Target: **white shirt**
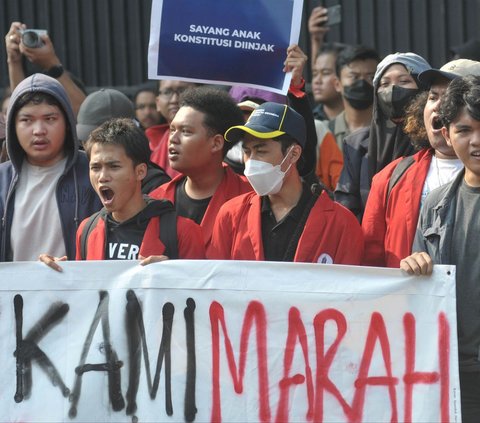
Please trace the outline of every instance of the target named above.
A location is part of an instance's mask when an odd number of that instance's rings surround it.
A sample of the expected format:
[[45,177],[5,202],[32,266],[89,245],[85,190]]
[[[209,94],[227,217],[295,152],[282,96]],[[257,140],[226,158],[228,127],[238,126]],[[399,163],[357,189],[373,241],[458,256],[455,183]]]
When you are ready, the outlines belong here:
[[428,193],[439,187],[444,185],[452,180],[464,166],[460,159],[440,159],[433,155],[431,162],[423,187],[421,201],[423,205],[424,200]]
[[10,235],[13,261],[36,261],[41,253],[47,253],[59,257],[66,255],[66,249],[64,241],[56,196],[56,187],[58,180],[65,168],[67,157],[49,167],[41,167],[32,165],[24,159],[15,192],[14,212]]

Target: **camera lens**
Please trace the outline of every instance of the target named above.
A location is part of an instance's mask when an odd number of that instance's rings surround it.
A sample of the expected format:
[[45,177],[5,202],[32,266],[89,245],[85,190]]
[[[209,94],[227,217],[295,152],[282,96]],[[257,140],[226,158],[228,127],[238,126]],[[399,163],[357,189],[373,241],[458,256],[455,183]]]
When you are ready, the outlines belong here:
[[25,46],[29,48],[37,48],[41,46],[42,45],[42,41],[39,36],[36,32],[27,30],[26,32],[25,30],[22,36],[22,41]]

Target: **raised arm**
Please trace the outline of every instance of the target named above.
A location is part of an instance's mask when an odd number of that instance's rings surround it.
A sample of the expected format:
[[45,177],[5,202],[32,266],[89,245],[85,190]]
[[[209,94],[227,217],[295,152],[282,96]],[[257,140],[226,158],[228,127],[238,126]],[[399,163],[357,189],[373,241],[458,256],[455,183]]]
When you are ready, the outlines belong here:
[[311,106],[307,96],[304,90],[305,84],[303,77],[304,68],[308,60],[308,58],[297,44],[293,44],[287,50],[287,56],[284,68],[284,72],[292,71],[292,79],[288,95],[289,104],[294,110],[303,116],[306,124],[306,132],[307,138],[305,146],[302,152],[303,157],[305,162],[303,167],[299,171],[302,176],[311,175],[315,173],[316,162],[317,138],[313,114]]
[[[48,34],[41,36],[44,43],[41,47],[35,48],[28,48],[22,42],[20,45],[20,50],[28,60],[39,67],[48,74],[55,67],[61,66],[61,62],[56,53],[52,42]],[[76,115],[80,107],[86,96],[83,92],[74,82],[67,71],[63,71],[59,77],[55,76],[58,81],[63,85],[71,101],[73,109]]]
[[12,22],[9,30],[5,37],[5,41],[7,56],[8,76],[9,74],[10,88],[12,92],[15,88],[25,77],[22,61],[22,53],[20,50],[21,37],[20,32],[26,26],[20,22]]
[[[19,22],[13,22],[8,33],[5,37],[7,56],[8,69],[11,89],[13,91],[18,84],[26,77],[22,63],[22,56],[25,56],[29,61],[37,66],[47,74],[57,67],[61,66],[61,62],[56,53],[52,42],[48,34],[40,36],[43,42],[42,46],[35,48],[29,48],[22,43],[20,31],[26,29],[25,25]],[[83,92],[74,82],[67,71],[62,72],[58,69],[59,75],[49,75],[56,78],[64,87],[70,99],[75,114],[77,114],[80,107],[86,96]]]
[[323,46],[325,34],[331,29],[327,25],[327,9],[323,7],[315,7],[312,11],[308,21],[308,30],[310,37],[310,50],[311,66],[313,67],[315,60]]

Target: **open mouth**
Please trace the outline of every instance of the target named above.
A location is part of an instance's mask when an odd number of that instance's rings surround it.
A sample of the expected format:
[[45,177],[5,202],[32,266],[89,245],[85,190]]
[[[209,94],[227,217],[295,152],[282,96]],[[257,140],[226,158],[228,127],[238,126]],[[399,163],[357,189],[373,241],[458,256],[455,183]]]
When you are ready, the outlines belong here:
[[432,128],[435,130],[440,130],[443,126],[443,125],[440,119],[436,117],[434,117],[432,123]]
[[102,199],[102,201],[105,205],[111,203],[114,197],[114,193],[113,190],[107,187],[101,187],[99,191]]
[[178,156],[178,154],[179,154],[177,150],[176,150],[172,147],[171,146],[168,150],[169,155],[172,156]]

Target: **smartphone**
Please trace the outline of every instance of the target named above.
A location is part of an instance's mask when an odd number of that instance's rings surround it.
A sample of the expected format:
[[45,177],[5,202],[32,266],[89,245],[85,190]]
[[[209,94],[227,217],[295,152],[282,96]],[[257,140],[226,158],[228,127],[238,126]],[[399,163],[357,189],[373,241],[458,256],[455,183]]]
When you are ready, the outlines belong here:
[[342,19],[341,14],[342,5],[336,5],[327,8],[327,15],[328,19],[326,23],[329,26],[335,25],[340,23]]

